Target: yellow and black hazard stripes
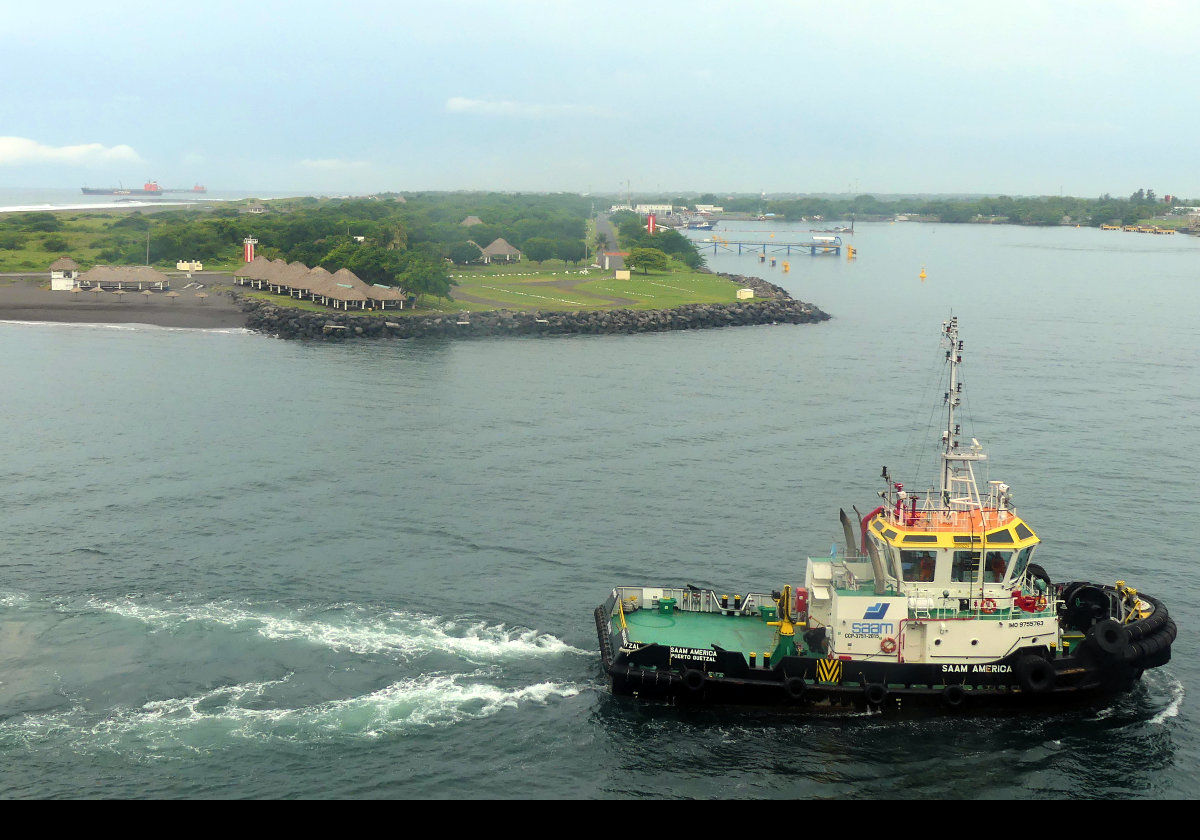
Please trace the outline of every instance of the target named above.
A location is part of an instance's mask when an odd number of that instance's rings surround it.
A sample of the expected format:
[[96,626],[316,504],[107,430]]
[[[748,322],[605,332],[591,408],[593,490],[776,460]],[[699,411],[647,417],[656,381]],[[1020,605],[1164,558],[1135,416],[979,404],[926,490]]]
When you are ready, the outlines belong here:
[[833,659],[822,659],[817,661],[817,681],[824,683],[840,683],[842,672],[842,664],[841,660]]

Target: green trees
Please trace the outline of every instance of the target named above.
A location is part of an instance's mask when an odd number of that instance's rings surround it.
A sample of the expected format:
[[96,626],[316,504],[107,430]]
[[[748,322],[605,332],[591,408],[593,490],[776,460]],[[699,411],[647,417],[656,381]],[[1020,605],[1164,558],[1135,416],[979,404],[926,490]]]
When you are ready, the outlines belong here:
[[640,247],[631,249],[630,256],[626,258],[626,264],[633,268],[640,269],[644,275],[650,270],[665,271],[669,264],[668,255],[662,251],[655,248]]
[[451,287],[456,284],[446,270],[445,265],[422,255],[413,255],[407,260],[407,264],[399,279],[399,285],[406,291],[419,297],[426,294],[449,299]]
[[556,248],[555,252],[557,257],[567,262],[576,263],[583,259],[587,256],[587,250],[585,242],[581,239],[559,239],[556,243]]
[[555,241],[547,237],[533,237],[526,240],[521,248],[526,258],[539,262],[554,258],[556,247]]
[[450,246],[448,253],[449,258],[457,265],[466,265],[480,258],[481,254],[481,248],[476,244],[469,241],[463,241]]

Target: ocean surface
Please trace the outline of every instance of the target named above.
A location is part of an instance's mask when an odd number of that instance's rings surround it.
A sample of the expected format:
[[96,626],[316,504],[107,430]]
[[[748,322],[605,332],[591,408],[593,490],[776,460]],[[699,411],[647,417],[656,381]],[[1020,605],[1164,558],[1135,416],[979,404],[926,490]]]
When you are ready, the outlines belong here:
[[[84,195],[80,189],[52,188],[20,188],[0,187],[0,212],[27,211],[48,211],[82,209],[135,209],[166,206],[176,206],[215,201],[234,201],[249,198],[270,199],[302,194],[273,191],[259,192],[240,190],[211,190],[204,194],[165,192],[162,197],[151,198],[131,196],[110,196]],[[143,182],[124,184],[126,188],[141,188]],[[110,187],[114,184],[90,184],[95,187]],[[188,186],[180,184],[181,189]]]
[[[709,256],[713,269],[763,275],[833,314],[832,322],[629,336],[322,344],[289,343],[245,332],[0,323],[3,424],[0,494],[7,536],[0,554],[0,797],[1017,797],[1194,797],[1200,794],[1197,565],[1190,556],[1200,443],[1200,240],[1085,229],[859,223],[856,260],[792,255],[788,274],[745,255]],[[1147,674],[1135,691],[1094,707],[1049,713],[918,719],[789,717],[645,706],[608,695],[596,650],[592,611],[615,583],[668,582],[756,592],[801,579],[806,555],[824,556],[840,534],[838,507],[873,506],[882,464],[910,487],[932,483],[941,376],[940,323],[956,313],[965,341],[966,432],[988,448],[991,476],[1011,484],[1018,507],[1043,539],[1039,560],[1055,579],[1122,580],[1164,598],[1181,629],[1172,664]],[[807,238],[807,229],[740,223],[726,238]]]

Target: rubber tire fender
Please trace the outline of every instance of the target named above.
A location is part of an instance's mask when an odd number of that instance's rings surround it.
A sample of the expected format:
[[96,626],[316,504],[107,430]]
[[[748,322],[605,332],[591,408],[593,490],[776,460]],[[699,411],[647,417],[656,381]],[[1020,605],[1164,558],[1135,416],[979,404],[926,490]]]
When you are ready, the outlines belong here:
[[951,708],[959,708],[963,706],[967,699],[966,689],[960,684],[956,683],[945,686],[942,696],[943,700],[946,705]]
[[1092,629],[1090,634],[1096,645],[1101,651],[1110,656],[1123,656],[1124,652],[1129,645],[1130,641],[1129,634],[1125,627],[1114,619],[1106,619],[1097,623]]
[[864,697],[869,705],[878,706],[882,705],[886,700],[888,692],[886,686],[880,683],[868,683],[864,688]]
[[1042,657],[1034,655],[1025,655],[1018,660],[1014,669],[1021,689],[1030,693],[1045,693],[1053,690],[1055,679],[1055,672],[1051,663]]
[[1168,612],[1165,606],[1156,601],[1152,601],[1155,610],[1149,617],[1134,622],[1126,626],[1130,639],[1134,641],[1154,635],[1165,625],[1169,618]]
[[688,669],[683,672],[682,681],[683,685],[691,694],[697,694],[703,691],[705,682],[705,676],[704,672],[697,669]]
[[783,684],[783,689],[785,694],[789,700],[796,701],[803,699],[807,687],[804,678],[797,676],[793,676],[786,679]]

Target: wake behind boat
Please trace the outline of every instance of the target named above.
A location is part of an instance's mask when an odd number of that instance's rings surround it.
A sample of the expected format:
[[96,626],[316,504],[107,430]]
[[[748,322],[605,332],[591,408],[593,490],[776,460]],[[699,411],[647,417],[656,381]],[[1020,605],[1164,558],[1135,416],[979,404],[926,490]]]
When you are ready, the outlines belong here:
[[615,694],[690,703],[777,705],[838,712],[930,706],[949,710],[1071,702],[1126,691],[1149,669],[1169,663],[1176,627],[1163,603],[1118,581],[1113,585],[1084,582],[1054,583],[1043,567],[1031,561],[1041,539],[1016,511],[1008,484],[989,480],[981,491],[974,468],[987,457],[976,440],[962,448],[956,413],[963,397],[959,373],[963,351],[955,317],[941,331],[950,385],[945,393],[947,426],[940,436],[941,464],[938,488],[913,494],[883,470],[882,503],[855,524],[841,511],[845,548],[827,558],[808,558],[803,586],[732,596],[690,586],[618,586],[595,612],[600,652]]

